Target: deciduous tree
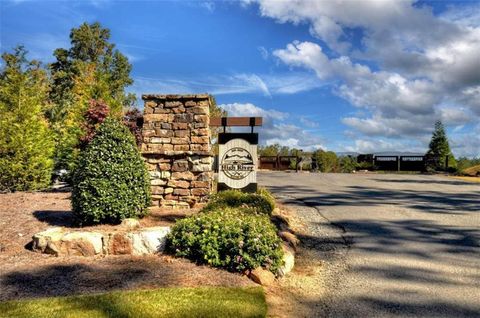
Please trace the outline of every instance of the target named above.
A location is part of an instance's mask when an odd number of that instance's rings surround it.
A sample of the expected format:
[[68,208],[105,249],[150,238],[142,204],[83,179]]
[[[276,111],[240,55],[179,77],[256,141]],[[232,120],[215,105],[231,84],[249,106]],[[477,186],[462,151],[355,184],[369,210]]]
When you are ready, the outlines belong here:
[[84,115],[88,108],[91,100],[101,100],[109,106],[111,115],[118,118],[122,116],[123,109],[132,105],[135,100],[134,95],[125,93],[125,88],[133,82],[130,76],[131,66],[126,57],[116,49],[114,44],[110,42],[110,31],[97,23],[83,23],[80,27],[72,29],[70,34],[71,48],[57,48],[54,53],[56,61],[50,65],[52,84],[50,95],[53,105],[48,115],[55,132],[57,148],[55,153],[57,167],[73,171],[78,153],[79,142],[84,132],[83,127],[85,119]]
[[313,157],[315,157],[317,161],[319,171],[324,172],[337,172],[338,168],[338,159],[335,153],[331,151],[327,151],[327,152],[320,149],[321,150],[318,150],[313,153]]

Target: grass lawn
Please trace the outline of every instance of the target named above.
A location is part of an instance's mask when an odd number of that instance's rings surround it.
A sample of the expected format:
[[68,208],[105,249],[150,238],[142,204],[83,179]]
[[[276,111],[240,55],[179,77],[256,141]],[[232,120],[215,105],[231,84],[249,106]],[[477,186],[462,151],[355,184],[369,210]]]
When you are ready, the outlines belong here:
[[66,297],[45,298],[29,300],[12,301],[0,303],[0,317],[73,317],[77,318],[96,317],[219,317],[265,317],[267,310],[264,293],[261,287],[240,288],[214,287],[204,287],[200,288],[167,288],[147,290],[128,291]]

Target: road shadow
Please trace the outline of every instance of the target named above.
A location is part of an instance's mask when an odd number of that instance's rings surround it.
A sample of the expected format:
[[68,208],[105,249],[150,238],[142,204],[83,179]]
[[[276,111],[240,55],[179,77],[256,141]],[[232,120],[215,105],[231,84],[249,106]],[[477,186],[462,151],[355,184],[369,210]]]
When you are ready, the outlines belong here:
[[[293,185],[289,185],[277,186],[273,185],[268,187],[272,192],[279,195],[294,196],[299,193],[308,193],[312,195],[306,195],[301,197],[301,201],[314,203],[317,207],[340,206],[377,206],[385,204],[404,206],[410,208],[430,213],[459,214],[480,212],[480,196],[479,192],[460,192],[450,195],[440,191],[428,190],[411,190],[407,189],[391,190],[383,188],[356,186],[358,185],[345,186],[341,192],[327,193],[322,193],[313,187]],[[296,200],[293,199],[289,202],[291,203]]]
[[[342,303],[334,303],[336,307],[332,309],[332,304],[328,304],[328,300],[324,303],[319,303],[310,300],[308,306],[320,309],[319,317],[338,317],[365,318],[365,311],[361,308],[369,308],[373,317],[413,317],[458,318],[479,318],[478,309],[468,307],[464,305],[454,304],[440,301],[422,302],[421,301],[413,303],[395,300],[391,300],[379,299],[371,297],[357,297]],[[349,301],[354,301],[358,306],[354,308],[347,305]]]
[[[480,309],[479,304],[472,301],[472,292],[478,291],[480,280],[478,257],[480,253],[480,227],[474,223],[461,226],[446,225],[442,218],[456,218],[468,214],[480,217],[480,193],[469,183],[453,181],[435,182],[420,180],[422,184],[431,184],[431,187],[402,187],[398,189],[389,188],[387,182],[413,184],[416,180],[372,180],[381,182],[369,187],[339,179],[328,178],[324,182],[300,184],[300,180],[273,182],[267,186],[276,196],[286,198],[283,203],[297,205],[301,202],[318,210],[318,218],[308,221],[308,228],[317,230],[299,235],[303,246],[323,257],[319,261],[336,264],[345,269],[334,276],[338,281],[329,278],[329,296],[311,300],[309,306],[317,309],[318,316],[330,317],[403,316],[426,317],[479,317]],[[369,207],[381,207],[385,205],[399,207],[398,211],[410,208],[424,213],[446,215],[438,218],[419,213],[415,220],[401,215],[375,219],[358,216],[346,217],[349,206],[356,211],[368,213]],[[346,244],[351,244],[350,252],[364,256],[365,262],[351,260],[354,256],[345,257],[350,260],[344,264],[335,260],[336,252]],[[337,239],[318,229],[326,226],[335,227],[343,231],[343,240]],[[343,214],[330,225],[325,224],[336,211]],[[355,284],[356,277],[362,277],[366,283],[376,287]],[[447,187],[437,188],[437,183],[453,186],[450,194]],[[466,293],[465,302],[457,300],[460,293]],[[358,288],[363,286],[365,290],[352,291],[348,288]],[[466,187],[454,188],[461,185],[470,185]],[[435,298],[436,292],[443,296]],[[448,293],[455,297],[447,298]]]
[[470,182],[458,180],[437,180],[431,179],[427,180],[423,179],[424,180],[418,179],[385,179],[377,178],[371,180],[373,181],[385,183],[397,183],[406,184],[410,183],[415,184],[421,184],[442,185],[472,185],[472,183]]

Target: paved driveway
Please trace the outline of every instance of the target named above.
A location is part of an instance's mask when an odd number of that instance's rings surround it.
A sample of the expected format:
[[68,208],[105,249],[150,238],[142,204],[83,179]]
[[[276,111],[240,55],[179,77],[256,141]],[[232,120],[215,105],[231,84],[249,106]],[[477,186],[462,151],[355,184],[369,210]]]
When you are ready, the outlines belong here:
[[260,172],[259,183],[269,188],[274,194],[293,204],[299,200],[317,211],[304,220],[311,230],[307,241],[317,241],[310,247],[321,250],[335,240],[325,237],[334,235],[331,230],[319,231],[317,226],[323,224],[325,229],[334,229],[344,246],[334,245],[333,249],[341,250],[344,256],[334,258],[329,266],[339,269],[330,277],[326,296],[317,300],[318,316],[341,317],[373,317],[396,316],[439,317],[480,317],[480,184],[468,183],[444,177],[412,175],[336,174],[319,174],[275,172]]

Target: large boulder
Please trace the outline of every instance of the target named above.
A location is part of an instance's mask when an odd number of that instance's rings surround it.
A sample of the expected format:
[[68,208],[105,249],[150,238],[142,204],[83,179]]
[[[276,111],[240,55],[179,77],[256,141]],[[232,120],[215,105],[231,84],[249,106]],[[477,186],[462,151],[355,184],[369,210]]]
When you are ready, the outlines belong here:
[[35,234],[32,238],[33,242],[32,243],[32,247],[33,251],[44,253],[57,255],[60,253],[61,239],[65,233],[62,227],[55,227],[54,228],[50,228],[46,230]]
[[141,255],[158,253],[164,251],[165,247],[167,234],[170,232],[170,227],[164,227],[160,226],[158,227],[154,227],[146,228],[136,233],[131,233],[133,247],[132,252],[133,255]]
[[115,233],[111,233],[104,236],[104,246],[105,254],[116,255],[131,255],[133,251],[132,237],[131,233],[125,232],[117,232]]
[[56,255],[93,256],[100,254],[107,255],[142,255],[153,254],[163,252],[165,248],[167,235],[170,231],[170,227],[162,226],[145,228],[134,231],[129,231],[125,229],[131,226],[136,227],[136,222],[128,222],[128,224],[123,224],[119,231],[104,233],[81,231],[66,232],[63,228],[59,227],[51,228],[33,235],[32,247],[34,251]]
[[64,235],[61,239],[61,243],[62,243],[60,248],[61,254],[67,255],[84,256],[92,256],[97,255],[102,253],[103,245],[102,239],[103,237],[102,233],[90,232],[71,232]]
[[94,256],[102,253],[103,244],[102,239],[103,235],[101,233],[89,232],[66,232],[62,227],[54,227],[56,228],[51,228],[33,235],[32,240],[33,240],[32,249],[39,252],[56,255],[56,256],[63,255]]

